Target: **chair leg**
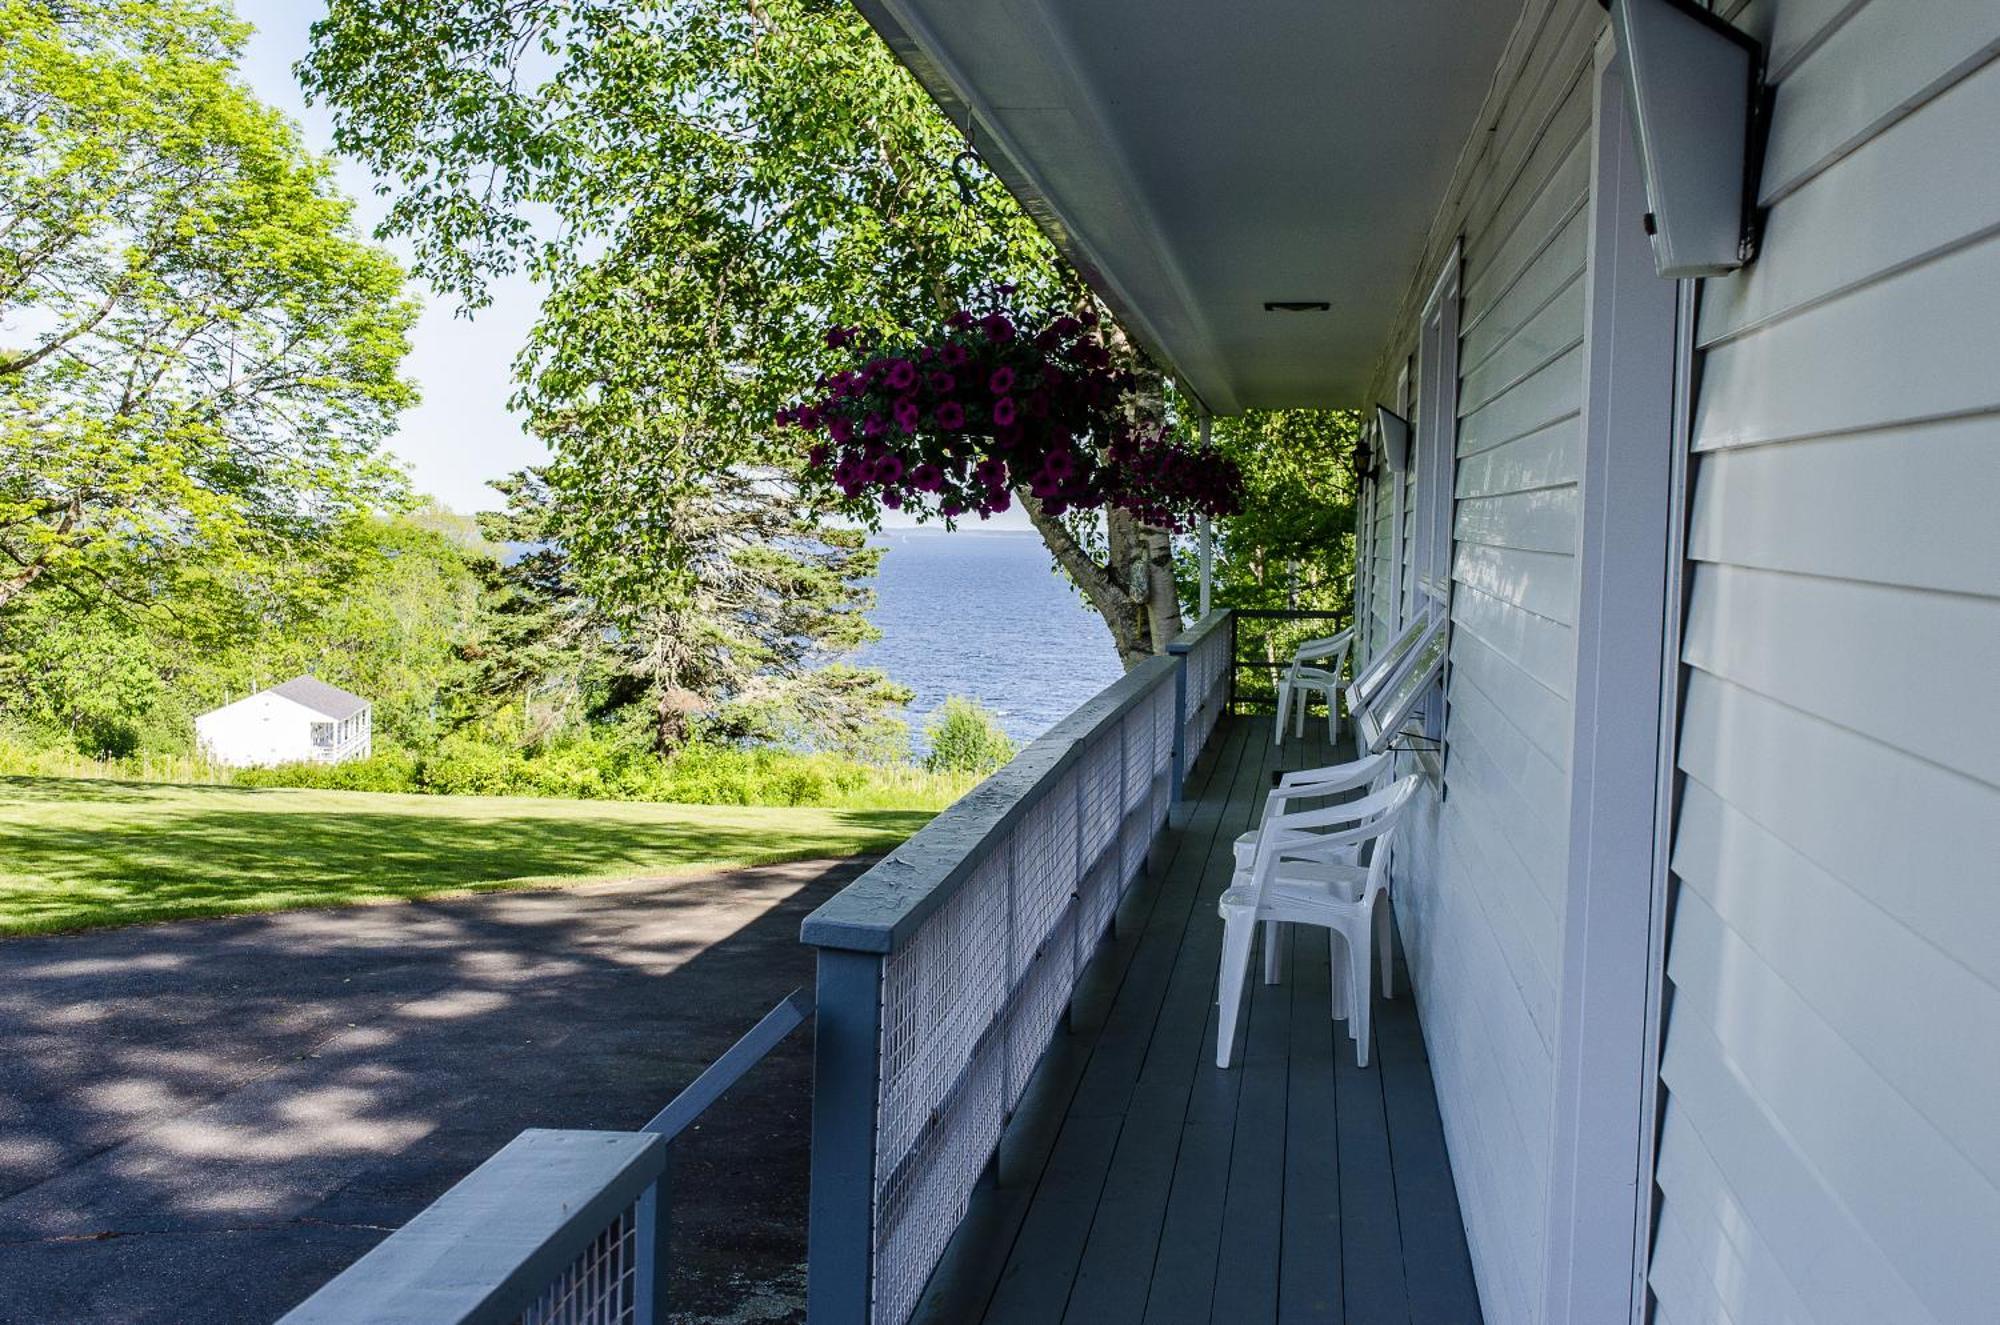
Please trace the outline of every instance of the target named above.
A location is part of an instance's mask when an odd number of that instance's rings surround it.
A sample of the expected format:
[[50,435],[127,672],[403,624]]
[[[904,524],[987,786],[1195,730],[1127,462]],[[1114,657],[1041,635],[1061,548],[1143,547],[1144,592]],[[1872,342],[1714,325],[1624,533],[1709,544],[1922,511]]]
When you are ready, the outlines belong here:
[[1278,690],[1276,719],[1274,727],[1274,744],[1282,746],[1289,717],[1289,709],[1291,697],[1291,687],[1289,681],[1281,681]]
[[1294,735],[1299,738],[1303,738],[1306,713],[1310,699],[1310,691],[1303,685],[1294,690],[1294,696],[1296,707],[1295,729]]
[[1264,983],[1271,985],[1281,984],[1283,977],[1283,922],[1267,921],[1263,923],[1264,937]]
[[1350,954],[1353,962],[1352,971],[1353,1008],[1350,1020],[1350,1029],[1356,1044],[1357,1066],[1364,1068],[1368,1065],[1372,1036],[1372,1018],[1370,957],[1372,950],[1367,930],[1364,926],[1357,936],[1359,943],[1350,943]]
[[1387,895],[1383,894],[1378,901],[1374,911],[1374,933],[1377,950],[1376,959],[1380,964],[1380,979],[1382,994],[1385,999],[1394,998],[1393,950],[1391,904]]
[[1347,974],[1348,965],[1345,939],[1339,929],[1328,927],[1330,1012],[1334,1021],[1347,1021],[1350,1017],[1351,996]]
[[1248,977],[1252,942],[1257,927],[1253,914],[1245,910],[1241,915],[1226,918],[1219,977],[1219,1002],[1216,1060],[1217,1067],[1226,1069],[1231,1066],[1242,1006],[1244,988]]

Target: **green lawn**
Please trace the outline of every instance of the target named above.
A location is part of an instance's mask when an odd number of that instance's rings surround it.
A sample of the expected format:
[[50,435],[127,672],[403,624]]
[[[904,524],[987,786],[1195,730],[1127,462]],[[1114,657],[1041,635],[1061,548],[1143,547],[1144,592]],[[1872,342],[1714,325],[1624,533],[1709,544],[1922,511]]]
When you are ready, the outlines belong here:
[[645,875],[885,851],[931,817],[924,811],[720,807],[518,798],[453,797],[157,784],[34,777],[0,777],[0,935],[54,932],[130,923],[468,892],[605,877]]

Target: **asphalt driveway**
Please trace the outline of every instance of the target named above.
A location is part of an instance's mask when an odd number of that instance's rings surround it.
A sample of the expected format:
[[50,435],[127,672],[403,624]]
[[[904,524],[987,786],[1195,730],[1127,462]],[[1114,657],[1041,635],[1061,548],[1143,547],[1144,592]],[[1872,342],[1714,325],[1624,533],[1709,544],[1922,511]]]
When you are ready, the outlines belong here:
[[[812,953],[797,942],[799,920],[860,868],[821,861],[679,880],[628,881],[446,901],[179,923],[0,943],[0,1324],[269,1322],[355,1259],[525,1126],[629,1129],[643,1122],[780,998],[812,980]],[[717,1107],[676,1153],[676,1319],[787,1320],[801,1318],[811,1046],[803,1029]]]

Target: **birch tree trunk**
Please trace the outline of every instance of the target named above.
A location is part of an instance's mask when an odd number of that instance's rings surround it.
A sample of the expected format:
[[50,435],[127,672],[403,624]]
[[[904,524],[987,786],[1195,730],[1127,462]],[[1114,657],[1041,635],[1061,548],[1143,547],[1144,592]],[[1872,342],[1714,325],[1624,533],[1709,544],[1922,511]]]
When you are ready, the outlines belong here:
[[[1058,563],[1110,628],[1121,663],[1128,671],[1150,657],[1160,655],[1182,631],[1182,618],[1173,568],[1170,531],[1143,524],[1127,512],[1108,506],[1105,511],[1105,559],[1101,562],[1060,521],[1048,515],[1030,492],[1015,490],[1032,523]],[[1166,417],[1165,385],[1158,372],[1146,364],[1113,319],[1103,319],[1106,347],[1133,368],[1140,381],[1124,401],[1124,412],[1135,425],[1157,424]]]

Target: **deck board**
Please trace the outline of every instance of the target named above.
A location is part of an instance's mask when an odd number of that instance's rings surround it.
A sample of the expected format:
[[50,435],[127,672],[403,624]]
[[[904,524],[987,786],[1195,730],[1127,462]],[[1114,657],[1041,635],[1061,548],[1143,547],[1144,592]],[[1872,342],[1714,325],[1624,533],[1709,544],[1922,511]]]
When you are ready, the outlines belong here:
[[1227,880],[1232,838],[1255,824],[1274,770],[1331,762],[1324,726],[1275,748],[1268,718],[1227,719],[1188,781],[1188,802],[1156,854],[1157,871],[1122,904],[1116,928],[1079,986],[1070,1024],[1042,1064],[918,1312],[919,1321],[1191,1325],[1207,1322],[1477,1322],[1478,1307],[1420,1029],[1406,982],[1394,1001],[1376,1001],[1376,1062],[1357,1069],[1344,1025],[1329,1019],[1327,944],[1317,930],[1285,935],[1285,981],[1269,987],[1254,973],[1236,1069],[1214,1068],[1215,983],[1221,936],[1214,901]]

